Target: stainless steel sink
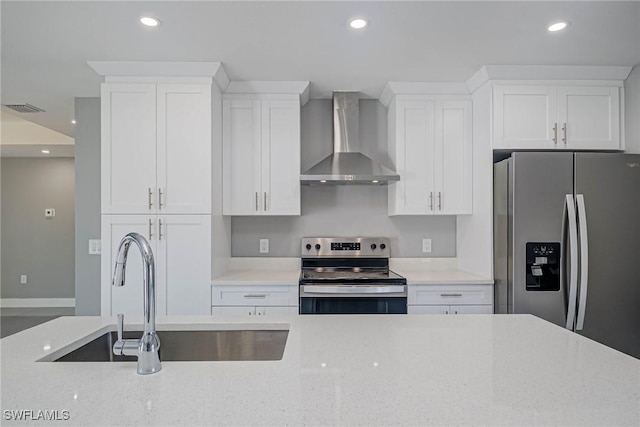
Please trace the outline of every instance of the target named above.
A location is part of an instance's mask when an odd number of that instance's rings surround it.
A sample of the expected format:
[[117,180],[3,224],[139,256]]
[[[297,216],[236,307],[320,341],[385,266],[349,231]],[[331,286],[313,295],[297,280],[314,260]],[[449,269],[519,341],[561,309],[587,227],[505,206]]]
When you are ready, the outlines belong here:
[[[288,336],[288,330],[226,330],[222,331],[198,330],[189,331],[157,331],[160,341],[160,356],[162,361],[254,361],[281,360]],[[117,339],[116,331],[107,333],[55,360],[55,362],[84,362],[137,361],[136,356],[117,356],[113,354],[112,348]],[[142,335],[142,331],[126,331],[123,338],[138,338]]]

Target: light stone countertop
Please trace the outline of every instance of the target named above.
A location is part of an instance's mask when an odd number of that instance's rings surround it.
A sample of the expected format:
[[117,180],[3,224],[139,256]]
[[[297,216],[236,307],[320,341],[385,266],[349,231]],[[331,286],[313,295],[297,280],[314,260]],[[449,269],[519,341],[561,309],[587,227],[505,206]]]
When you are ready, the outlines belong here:
[[[36,361],[88,336],[94,337],[114,328],[113,319],[97,317],[63,317],[1,340],[2,425],[53,425],[76,426],[109,425],[222,425],[226,426],[275,425],[407,426],[444,425],[553,425],[580,426],[595,425],[640,426],[640,361],[530,315],[468,315],[462,316],[418,315],[354,315],[346,316],[294,316],[284,319],[270,319],[268,324],[233,318],[218,321],[210,317],[174,317],[158,319],[158,329],[205,329],[290,328],[283,360],[263,362],[164,362],[162,372],[146,376],[136,375],[134,362],[53,363]],[[7,420],[7,410],[68,410],[70,420],[53,422]]]
[[[299,259],[291,258],[232,258],[230,263],[231,267],[223,274],[216,277],[211,281],[211,285],[237,285],[250,286],[299,285],[300,267]],[[435,285],[493,284],[493,279],[476,275],[457,269],[455,258],[390,258],[390,269],[400,275],[406,278],[409,285]]]

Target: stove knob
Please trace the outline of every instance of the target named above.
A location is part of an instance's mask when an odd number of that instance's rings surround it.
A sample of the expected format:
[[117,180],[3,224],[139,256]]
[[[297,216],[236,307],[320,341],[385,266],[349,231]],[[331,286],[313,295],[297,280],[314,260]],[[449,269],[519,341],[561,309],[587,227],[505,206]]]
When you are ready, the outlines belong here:
[[316,244],[315,247],[316,250],[320,250],[321,246],[320,244]]
[[380,243],[380,249],[383,250],[387,247],[386,246],[383,242],[381,245]]
[[377,246],[375,245],[377,244],[371,244],[371,250],[375,250]]
[[307,250],[311,250],[312,247],[311,244],[306,244],[306,248]]

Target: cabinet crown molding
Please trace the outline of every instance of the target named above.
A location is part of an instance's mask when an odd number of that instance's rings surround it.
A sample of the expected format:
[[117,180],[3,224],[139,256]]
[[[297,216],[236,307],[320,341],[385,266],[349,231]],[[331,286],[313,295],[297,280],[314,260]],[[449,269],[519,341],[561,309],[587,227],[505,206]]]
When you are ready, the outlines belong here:
[[466,85],[470,93],[474,92],[490,80],[615,80],[622,81],[626,79],[630,73],[633,67],[629,66],[581,66],[559,65],[485,65],[478,70],[472,77],[467,80]]
[[380,97],[380,102],[387,108],[396,95],[469,95],[470,93],[465,83],[455,82],[388,82]]
[[303,107],[309,100],[309,81],[231,81],[224,93],[227,94],[259,94],[282,95],[298,95],[300,98],[300,103]]
[[169,77],[173,78],[178,77],[191,77],[189,78],[202,77],[211,78],[223,92],[229,85],[230,81],[221,62],[149,62],[119,61],[88,61],[87,64],[97,73],[102,76],[109,77]]

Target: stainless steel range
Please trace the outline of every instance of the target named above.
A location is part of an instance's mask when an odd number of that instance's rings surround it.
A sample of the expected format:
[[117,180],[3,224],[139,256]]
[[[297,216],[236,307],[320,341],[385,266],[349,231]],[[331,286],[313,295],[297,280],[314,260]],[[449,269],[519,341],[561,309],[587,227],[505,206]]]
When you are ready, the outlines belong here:
[[303,238],[301,246],[302,256],[302,267],[299,296],[300,300],[300,314],[407,314],[407,286],[405,278],[389,270],[390,243],[388,238]]

